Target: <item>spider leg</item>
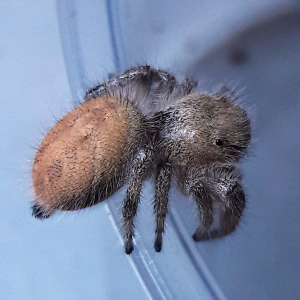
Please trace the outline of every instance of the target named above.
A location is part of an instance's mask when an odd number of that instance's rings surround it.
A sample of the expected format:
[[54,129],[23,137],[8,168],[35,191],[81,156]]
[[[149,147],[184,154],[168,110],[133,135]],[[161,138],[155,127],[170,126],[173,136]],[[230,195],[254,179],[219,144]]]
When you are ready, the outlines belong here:
[[203,237],[203,239],[211,239],[225,236],[233,232],[236,228],[239,223],[241,217],[245,206],[245,195],[243,189],[238,181],[227,181],[227,182],[220,183],[224,185],[226,191],[219,192],[219,198],[223,207],[221,211],[219,228],[215,229],[210,232],[209,236]]
[[164,226],[165,220],[168,210],[168,195],[170,187],[171,177],[171,166],[166,165],[161,168],[157,174],[156,181],[156,189],[154,205],[154,211],[156,215],[156,232],[155,230],[156,237],[154,245],[156,252],[160,252],[162,247],[162,235],[164,232]]
[[168,105],[175,102],[176,100],[180,99],[196,90],[197,83],[191,80],[185,79],[180,85],[176,80],[176,78],[167,72],[162,70],[156,69],[151,69],[149,73],[151,74],[151,84],[150,88],[149,93],[146,99],[147,105],[149,109],[144,111],[145,115],[149,117],[153,116],[154,113],[165,110]]
[[149,170],[153,164],[153,150],[149,148],[141,149],[133,162],[133,165],[129,177],[128,186],[125,198],[123,202],[123,207],[122,211],[123,217],[123,224],[125,244],[125,250],[126,254],[130,254],[133,250],[133,244],[132,240],[134,233],[134,225],[133,221],[135,216],[137,212],[138,205],[140,201],[140,195],[142,187],[143,182]]
[[167,72],[162,70],[152,68],[147,65],[131,68],[118,75],[111,77],[109,80],[90,89],[86,92],[84,100],[86,101],[107,95],[107,96],[116,97],[134,103],[141,111],[145,116],[150,117],[156,112],[164,110],[167,105],[195,91],[198,84],[192,80],[186,79],[180,84],[178,84],[175,77]]
[[189,79],[188,78],[184,78],[186,79],[179,85],[177,89],[178,97],[181,98],[190,94],[196,92],[197,86],[197,82]]
[[36,218],[40,219],[49,218],[50,216],[51,215],[47,213],[41,205],[35,204],[32,207],[32,215]]
[[133,84],[140,87],[143,91],[143,94],[147,94],[150,87],[150,83],[148,79],[149,75],[150,67],[146,65],[144,66],[140,66],[131,68],[125,71],[121,74],[114,76],[107,81],[94,87],[90,89],[86,92],[84,100],[86,101],[107,95],[115,95],[119,96],[126,92],[130,91],[130,85]]
[[213,222],[213,205],[212,207],[213,200],[208,190],[203,183],[200,177],[192,178],[188,177],[187,179],[188,193],[193,195],[195,201],[198,207],[200,219],[200,227],[194,232],[193,239],[198,242],[204,238],[202,237],[207,235],[211,226]]
[[[193,236],[194,240],[197,241],[208,240],[225,236],[234,231],[239,223],[243,211],[245,207],[245,195],[240,183],[240,174],[238,174],[235,166],[223,164],[225,165],[216,164],[206,169],[207,170],[198,168],[191,173],[188,178],[190,182],[194,183],[194,186],[200,186],[204,183],[204,188],[208,192],[202,191],[202,198],[200,201],[200,205],[204,206],[206,210],[207,223],[203,222],[201,224],[203,229],[199,228]],[[212,223],[212,201],[207,201],[208,198],[215,200],[221,203],[220,217],[218,227],[209,231],[208,228]],[[197,196],[194,192],[194,196],[197,202]],[[191,189],[195,191],[195,187]]]

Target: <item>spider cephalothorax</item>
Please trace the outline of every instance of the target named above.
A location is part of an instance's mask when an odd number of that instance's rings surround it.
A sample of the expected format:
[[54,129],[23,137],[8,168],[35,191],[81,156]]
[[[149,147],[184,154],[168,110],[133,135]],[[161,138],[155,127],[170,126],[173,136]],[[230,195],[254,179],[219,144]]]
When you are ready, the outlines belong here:
[[[33,184],[36,196],[33,213],[37,217],[42,218],[50,216],[55,210],[72,210],[84,208],[105,200],[126,183],[128,187],[123,204],[123,224],[125,243],[125,251],[128,255],[133,249],[132,238],[134,234],[133,223],[136,214],[143,182],[147,178],[151,176],[155,177],[155,188],[154,211],[156,215],[156,231],[155,250],[159,252],[162,246],[162,235],[164,231],[164,223],[168,208],[168,193],[173,179],[183,193],[193,195],[200,212],[200,226],[193,236],[195,241],[205,240],[226,235],[233,231],[238,224],[245,205],[245,196],[240,184],[240,174],[235,165],[246,153],[251,137],[250,121],[245,111],[228,97],[219,94],[209,95],[196,93],[197,83],[187,79],[179,85],[175,78],[167,72],[145,66],[139,66],[128,70],[104,83],[92,88],[86,93],[85,102],[58,121],[46,136],[39,148],[35,157],[33,167]],[[213,222],[213,201],[218,201],[222,206],[218,228],[210,229]]]

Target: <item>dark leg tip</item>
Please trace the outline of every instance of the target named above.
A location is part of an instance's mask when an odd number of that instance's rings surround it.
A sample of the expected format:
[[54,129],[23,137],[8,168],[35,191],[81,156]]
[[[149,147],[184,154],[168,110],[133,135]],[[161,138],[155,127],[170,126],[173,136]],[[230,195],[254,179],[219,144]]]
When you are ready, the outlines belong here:
[[157,241],[156,239],[154,247],[156,252],[160,252],[162,248],[162,242],[161,241]]
[[204,241],[202,240],[207,240],[208,238],[208,233],[203,233],[202,231],[198,231],[198,229],[193,235],[193,239],[195,242]]
[[214,231],[201,231],[197,230],[194,234],[193,236],[193,240],[196,242],[202,241],[206,241],[211,240],[217,237],[220,237],[218,231],[212,230]]
[[50,215],[46,213],[44,209],[43,210],[42,206],[36,204],[32,206],[32,216],[34,216],[36,218],[40,219],[49,218]]
[[197,242],[201,240],[197,234],[195,233],[194,232],[193,236],[192,236],[194,241]]
[[132,240],[128,241],[126,241],[125,246],[125,252],[127,255],[131,254],[134,249],[132,242]]

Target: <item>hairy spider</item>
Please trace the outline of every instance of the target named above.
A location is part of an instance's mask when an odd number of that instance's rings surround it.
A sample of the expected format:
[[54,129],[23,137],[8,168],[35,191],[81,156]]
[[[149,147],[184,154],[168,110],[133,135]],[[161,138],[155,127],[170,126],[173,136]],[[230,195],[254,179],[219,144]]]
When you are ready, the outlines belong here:
[[[125,184],[128,186],[122,209],[125,246],[125,251],[128,255],[133,251],[134,220],[140,199],[143,181],[151,176],[155,177],[155,189],[154,210],[156,217],[156,237],[154,247],[157,252],[161,251],[165,220],[168,210],[168,195],[172,179],[176,182],[181,192],[187,195],[191,194],[195,200],[199,209],[200,226],[193,235],[195,241],[207,240],[224,236],[234,231],[238,224],[245,205],[245,196],[241,186],[241,176],[236,164],[246,153],[251,137],[250,121],[245,111],[227,96],[220,94],[200,94],[196,92],[197,84],[187,79],[180,84],[167,72],[145,66],[139,66],[130,69],[106,82],[87,91],[84,102],[57,122],[45,137],[38,149],[34,160],[32,175],[36,198],[33,207],[33,215],[38,218],[48,218],[55,210],[75,210],[91,206],[107,199]],[[213,202],[221,203],[220,221],[217,228],[213,228]]]

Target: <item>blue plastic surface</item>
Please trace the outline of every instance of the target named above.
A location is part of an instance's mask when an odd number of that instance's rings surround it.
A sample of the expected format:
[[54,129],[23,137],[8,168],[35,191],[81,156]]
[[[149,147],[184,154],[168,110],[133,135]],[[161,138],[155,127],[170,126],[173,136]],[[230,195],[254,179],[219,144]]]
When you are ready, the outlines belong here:
[[[196,1],[129,1],[63,0],[54,2],[19,1],[17,6],[14,2],[0,4],[0,23],[4,37],[0,42],[0,82],[2,99],[1,126],[1,150],[0,188],[1,192],[0,231],[0,299],[246,299],[298,299],[300,292],[300,201],[299,197],[300,129],[300,11],[296,1]],[[120,72],[131,66],[145,63],[167,70],[179,77],[187,75],[199,80],[201,91],[211,91],[223,85],[236,88],[244,99],[245,105],[254,117],[254,142],[249,159],[243,163],[243,181],[247,197],[247,205],[240,226],[233,234],[223,239],[204,243],[194,243],[191,237],[197,225],[197,211],[192,199],[182,196],[173,186],[170,196],[170,209],[162,253],[156,253],[153,248],[154,236],[154,218],[152,214],[153,185],[151,181],[146,182],[136,222],[135,252],[129,257],[124,254],[120,230],[121,204],[125,190],[120,191],[106,202],[81,212],[59,213],[42,222],[30,217],[30,169],[35,150],[44,133],[61,117],[82,99],[86,89],[106,79],[110,73]]]

